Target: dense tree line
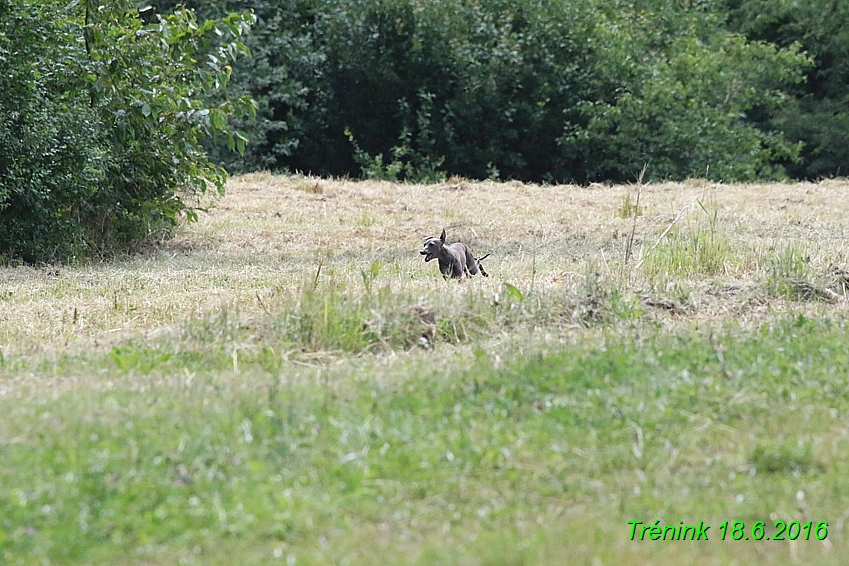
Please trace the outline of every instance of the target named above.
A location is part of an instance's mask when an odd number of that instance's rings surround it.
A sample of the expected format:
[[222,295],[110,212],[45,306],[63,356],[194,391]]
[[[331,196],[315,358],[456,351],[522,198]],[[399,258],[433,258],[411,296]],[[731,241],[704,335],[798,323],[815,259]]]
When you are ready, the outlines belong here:
[[226,172],[262,169],[423,181],[449,176],[580,183],[630,180],[647,162],[650,179],[678,179],[699,175],[728,182],[845,175],[849,152],[849,0],[794,2],[761,0],[279,0],[160,1],[141,9],[135,0],[0,0],[0,219],[0,261],[68,259],[128,245],[170,229],[181,215],[195,217],[192,197],[214,186],[222,190]]
[[806,81],[784,87],[790,98],[773,112],[755,114],[751,118],[764,129],[783,132],[786,138],[795,142],[803,142],[800,160],[786,163],[787,172],[794,178],[814,179],[849,174],[849,0],[808,0],[804,2],[765,0],[727,0],[729,29],[743,34],[751,40],[763,41],[783,47],[799,44],[810,56],[813,62],[804,69]]
[[[248,42],[255,56],[237,66],[231,92],[252,95],[261,103],[257,119],[244,124],[253,142],[244,159],[215,154],[231,171],[265,168],[337,175],[365,175],[425,180],[446,174],[531,180],[584,182],[629,179],[648,161],[651,178],[679,179],[694,175],[729,181],[779,178],[788,173],[795,178],[815,178],[845,173],[849,148],[846,53],[849,49],[849,0],[790,2],[767,0],[486,0],[235,0],[188,3],[211,17],[225,10],[254,10],[259,22]],[[158,2],[159,10],[170,10],[169,2]]]

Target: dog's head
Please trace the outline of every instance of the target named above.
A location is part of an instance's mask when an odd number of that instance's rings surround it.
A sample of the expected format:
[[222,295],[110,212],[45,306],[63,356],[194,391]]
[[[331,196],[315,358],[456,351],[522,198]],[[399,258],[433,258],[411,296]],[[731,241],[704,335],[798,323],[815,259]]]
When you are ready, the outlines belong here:
[[445,243],[446,235],[444,228],[440,237],[440,238],[431,237],[425,242],[424,247],[420,250],[420,254],[425,256],[424,261],[428,262],[438,257],[441,253]]

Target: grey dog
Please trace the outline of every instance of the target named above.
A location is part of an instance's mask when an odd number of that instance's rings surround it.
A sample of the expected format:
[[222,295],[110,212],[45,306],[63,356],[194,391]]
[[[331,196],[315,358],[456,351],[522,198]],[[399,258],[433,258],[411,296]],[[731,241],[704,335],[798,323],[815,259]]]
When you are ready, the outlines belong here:
[[460,242],[445,245],[446,235],[444,228],[439,238],[431,237],[426,241],[420,254],[425,256],[424,261],[428,262],[434,259],[438,260],[440,270],[444,278],[450,278],[459,279],[463,277],[464,273],[468,276],[475,275],[480,271],[483,276],[489,277],[480,262],[491,254],[487,254],[480,258],[474,258],[471,250],[468,245]]

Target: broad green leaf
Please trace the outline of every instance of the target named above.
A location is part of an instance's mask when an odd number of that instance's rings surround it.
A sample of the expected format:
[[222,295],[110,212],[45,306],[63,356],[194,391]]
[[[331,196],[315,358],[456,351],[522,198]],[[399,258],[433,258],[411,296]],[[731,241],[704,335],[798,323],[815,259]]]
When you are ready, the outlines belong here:
[[509,283],[504,283],[504,287],[505,293],[508,299],[514,302],[522,302],[525,297],[523,293],[515,286]]

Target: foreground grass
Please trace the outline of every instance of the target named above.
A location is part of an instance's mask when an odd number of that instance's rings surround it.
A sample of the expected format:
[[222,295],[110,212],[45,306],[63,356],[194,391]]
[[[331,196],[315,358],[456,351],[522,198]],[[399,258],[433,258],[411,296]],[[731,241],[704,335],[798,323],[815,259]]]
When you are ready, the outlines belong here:
[[[205,358],[204,367],[182,362],[145,373],[107,357],[97,361],[110,388],[69,392],[58,397],[2,400],[0,437],[0,554],[7,563],[149,563],[260,564],[278,560],[300,564],[551,564],[568,556],[571,563],[648,563],[694,559],[720,564],[812,560],[818,564],[842,564],[846,543],[849,390],[846,379],[849,345],[846,325],[796,317],[764,325],[754,331],[731,328],[710,337],[693,330],[666,334],[640,331],[595,336],[544,355],[518,356],[504,367],[481,349],[460,370],[433,370],[424,358],[404,360],[384,368],[367,363],[270,373],[259,358],[243,358],[237,375],[227,358]],[[747,533],[758,519],[767,523],[766,535],[775,535],[775,521],[829,522],[825,541],[719,541],[721,522],[745,521]],[[709,542],[629,541],[631,520],[646,524],[710,524]]]

